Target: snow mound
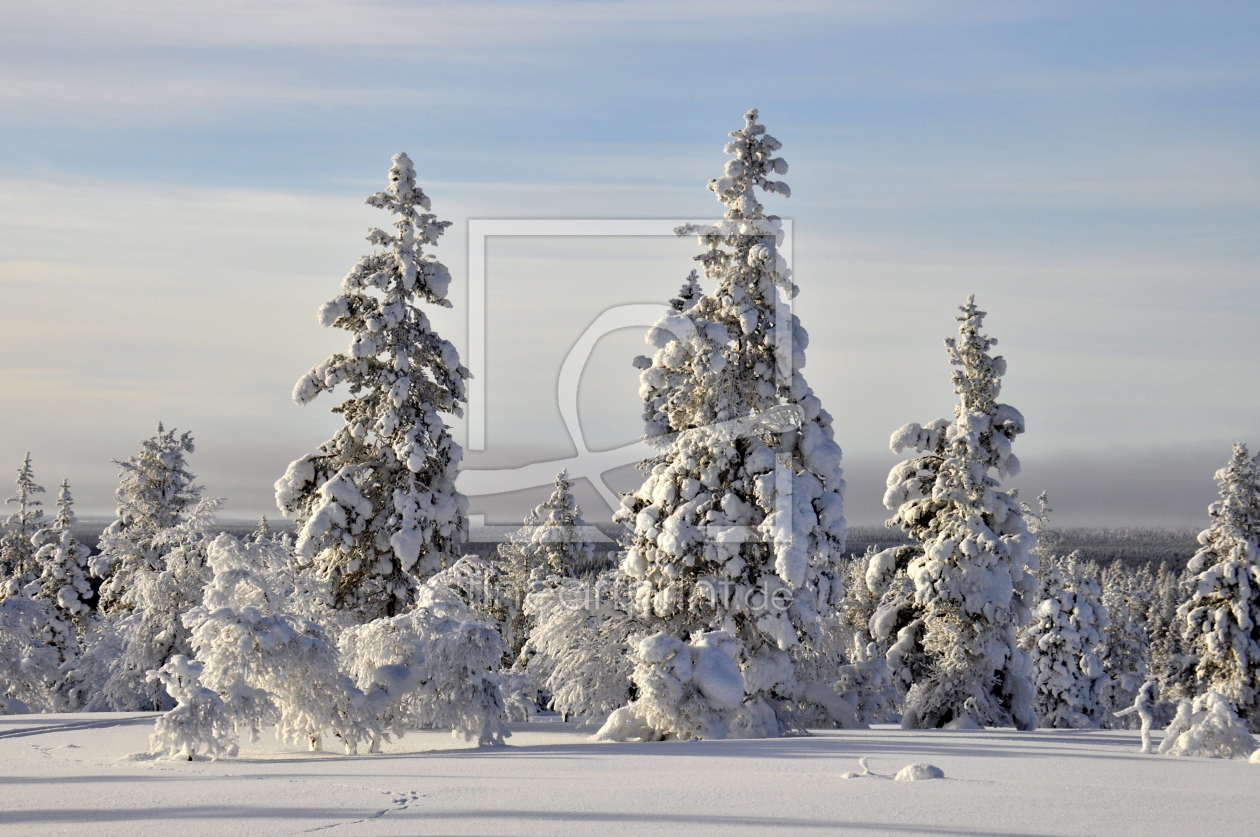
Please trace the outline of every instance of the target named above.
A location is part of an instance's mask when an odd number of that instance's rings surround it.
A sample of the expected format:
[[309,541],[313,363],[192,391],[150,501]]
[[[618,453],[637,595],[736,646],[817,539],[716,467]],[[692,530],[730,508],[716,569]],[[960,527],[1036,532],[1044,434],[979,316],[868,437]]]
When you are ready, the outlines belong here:
[[1260,764],[1260,749],[1256,749],[1251,755],[1248,762],[1255,764]]
[[897,781],[919,781],[933,779],[941,779],[945,778],[943,771],[938,767],[928,764],[918,763],[909,765],[900,770],[893,778]]
[[1242,759],[1252,755],[1257,748],[1257,743],[1227,700],[1213,690],[1194,698],[1193,704],[1186,700],[1181,701],[1176,716],[1167,728],[1164,739],[1159,748],[1160,754],[1213,758]]

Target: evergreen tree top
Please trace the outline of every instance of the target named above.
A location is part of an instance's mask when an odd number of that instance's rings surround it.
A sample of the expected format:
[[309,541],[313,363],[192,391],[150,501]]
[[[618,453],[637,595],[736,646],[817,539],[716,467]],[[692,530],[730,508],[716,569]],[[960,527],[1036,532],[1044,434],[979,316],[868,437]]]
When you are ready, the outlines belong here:
[[69,530],[76,520],[73,510],[73,500],[68,479],[64,479],[60,485],[60,490],[57,502],[58,511],[54,521],[54,528],[61,530]]
[[968,296],[966,303],[958,308],[962,314],[955,319],[960,323],[958,338],[946,338],[945,343],[951,364],[962,368],[953,372],[951,379],[955,392],[961,396],[957,415],[972,411],[993,414],[1001,385],[1000,379],[1006,372],[1006,362],[1002,356],[990,356],[989,351],[999,341],[981,333],[985,312],[976,307],[974,294]]
[[24,459],[23,465],[18,469],[16,483],[17,489],[16,494],[6,500],[6,504],[18,505],[18,510],[6,519],[6,524],[25,534],[29,534],[32,527],[43,517],[42,503],[33,495],[46,492],[44,488],[35,483],[30,453],[28,452]]
[[726,217],[733,220],[766,218],[753,190],[756,186],[769,193],[776,193],[789,198],[791,191],[786,183],[769,179],[766,175],[787,173],[788,165],[784,159],[771,156],[783,146],[779,141],[767,134],[764,126],[757,123],[758,111],[752,108],[745,115],[745,126],[728,134],[734,139],[725,146],[725,152],[734,158],[726,163],[723,176],[711,180],[708,187],[727,208]]

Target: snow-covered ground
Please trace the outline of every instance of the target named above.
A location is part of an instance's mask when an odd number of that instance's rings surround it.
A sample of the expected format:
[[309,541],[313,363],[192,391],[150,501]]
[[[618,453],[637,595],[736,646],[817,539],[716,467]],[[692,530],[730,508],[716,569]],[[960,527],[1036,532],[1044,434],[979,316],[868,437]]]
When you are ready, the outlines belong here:
[[[843,833],[881,835],[1255,835],[1260,807],[1260,764],[1138,754],[1137,733],[1106,731],[904,731],[885,726],[868,732],[832,731],[776,740],[589,744],[589,730],[558,723],[518,724],[507,748],[470,749],[441,732],[412,733],[380,755],[312,754],[277,745],[269,735],[234,758],[213,762],[154,761],[143,755],[154,715],[148,713],[0,716],[0,834],[166,835],[353,834],[680,834]],[[888,777],[912,763],[930,763],[944,770],[945,779],[901,783]],[[843,779],[845,773],[861,773],[861,755],[875,775]]]

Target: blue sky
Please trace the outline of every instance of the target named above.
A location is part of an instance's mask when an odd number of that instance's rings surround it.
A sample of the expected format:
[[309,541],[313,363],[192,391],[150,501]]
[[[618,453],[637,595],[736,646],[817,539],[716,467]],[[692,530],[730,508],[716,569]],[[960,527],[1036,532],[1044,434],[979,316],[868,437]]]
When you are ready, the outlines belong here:
[[[753,106],[784,145],[794,197],[771,207],[793,221],[800,316],[812,335],[806,374],[838,421],[854,523],[877,523],[891,431],[948,414],[953,404],[941,339],[953,331],[953,308],[974,291],[1011,366],[1003,396],[1028,416],[1019,486],[1026,495],[1048,488],[1063,525],[1191,525],[1202,520],[1230,441],[1260,442],[1260,8],[1252,3],[655,3],[167,2],[6,3],[0,14],[0,439],[0,466],[30,450],[46,486],[69,476],[84,511],[108,513],[115,468],[160,421],[193,431],[199,443],[192,467],[235,517],[268,512],[271,482],[336,427],[327,402],[300,408],[288,401],[294,380],[345,340],[315,325],[314,311],[367,246],[361,234],[378,220],[361,198],[381,187],[391,154],[408,150],[439,214],[455,223],[438,254],[462,277],[469,218],[710,218],[717,206],[703,184],[720,171],[725,136]],[[667,299],[689,269],[692,241],[501,240],[488,248],[488,450],[468,456],[469,467],[517,465],[572,453],[553,394],[555,371],[582,328],[609,305]],[[633,356],[643,351],[638,335],[626,330],[602,339],[583,379],[582,418],[590,439],[612,448],[638,433]],[[456,311],[436,322],[466,350],[462,289],[455,290]],[[487,509],[508,519],[535,497],[528,493]]]

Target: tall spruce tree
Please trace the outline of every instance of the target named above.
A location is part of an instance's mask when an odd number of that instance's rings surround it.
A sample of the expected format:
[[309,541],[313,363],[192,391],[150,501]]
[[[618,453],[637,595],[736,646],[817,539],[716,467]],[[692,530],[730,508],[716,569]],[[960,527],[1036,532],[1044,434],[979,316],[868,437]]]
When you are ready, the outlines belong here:
[[382,250],[361,258],[342,282],[342,292],[319,310],[320,324],[352,333],[348,352],[334,354],[299,380],[292,396],[301,405],[344,383],[350,396],[334,409],[345,423],[318,451],[296,460],[276,485],[277,505],[298,520],[297,556],[310,561],[330,584],[334,605],[364,621],[401,612],[415,600],[417,582],[441,569],[455,554],[466,530],[466,499],[454,489],[462,451],[452,439],[441,414],[461,415],[468,372],[460,363],[457,349],[434,331],[419,302],[446,308],[450,273],[433,255],[424,253],[451,224],[430,213],[430,200],[416,184],[414,167],[406,154],[394,155],[387,188],[367,198],[367,203],[394,215],[393,232],[373,228],[366,238]]
[[1178,609],[1186,649],[1197,657],[1194,671],[1198,696],[1213,690],[1230,703],[1253,732],[1260,732],[1260,548],[1255,537],[1260,528],[1260,475],[1244,444],[1237,444],[1229,464],[1215,474],[1220,490],[1220,500],[1209,507],[1212,524],[1198,536],[1200,547],[1188,564],[1186,586],[1190,595]]
[[942,419],[924,427],[912,422],[894,433],[889,444],[895,453],[910,448],[920,453],[891,469],[884,504],[896,513],[887,525],[899,527],[915,540],[915,545],[874,555],[869,577],[884,578],[884,599],[871,622],[878,639],[897,637],[888,654],[888,663],[907,690],[902,725],[908,728],[935,728],[955,723],[1035,728],[1028,657],[1017,646],[1016,630],[1029,621],[1038,559],[1017,497],[1001,489],[999,478],[1018,475],[1019,463],[1011,451],[1012,440],[1024,431],[1024,419],[1017,409],[997,401],[1007,362],[989,351],[997,341],[981,333],[984,315],[970,296],[961,309],[959,337],[945,340],[958,400],[953,421]]
[[[786,162],[774,154],[782,147],[759,123],[754,109],[724,149],[733,157],[709,187],[725,207],[724,220],[713,226],[679,228],[679,234],[696,234],[706,249],[697,258],[714,289],[701,295],[693,272],[669,313],[646,335],[655,355],[638,359],[648,441],[660,449],[641,488],[624,498],[616,519],[635,526],[621,570],[631,579],[638,616],[651,629],[683,641],[693,634],[724,632],[732,641],[710,637],[696,654],[709,661],[734,653],[743,677],[744,699],[733,701],[726,683],[708,702],[733,722],[680,720],[678,729],[656,729],[660,734],[778,734],[784,718],[778,717],[800,691],[793,672],[793,654],[819,637],[819,610],[832,610],[842,594],[839,562],[846,536],[840,449],[833,439],[832,420],[801,374],[808,337],[787,303],[797,290],[781,252],[783,228],[779,217],[765,214],[756,191],[789,196],[787,185],[770,177],[788,171]],[[654,641],[636,678],[654,682],[659,653],[675,654],[679,645]],[[668,723],[666,706],[683,706],[668,701],[653,704],[653,724]]]

